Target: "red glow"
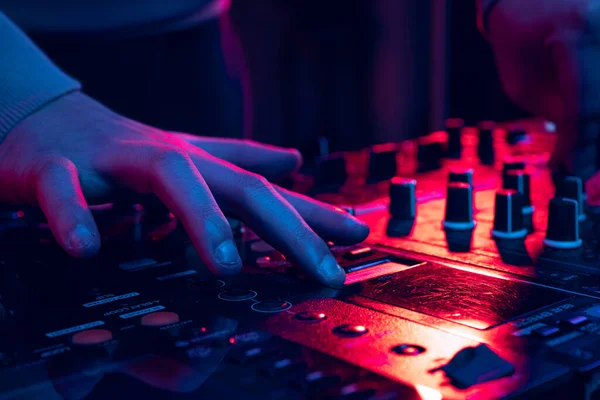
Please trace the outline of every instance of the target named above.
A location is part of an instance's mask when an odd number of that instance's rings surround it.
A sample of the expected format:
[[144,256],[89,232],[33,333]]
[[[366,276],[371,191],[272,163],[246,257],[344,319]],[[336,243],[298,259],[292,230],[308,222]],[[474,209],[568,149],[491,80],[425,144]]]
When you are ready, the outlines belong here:
[[24,217],[24,212],[20,210],[19,212],[18,210],[16,214],[18,218],[20,218]]
[[206,332],[207,330],[207,328],[206,327],[202,327],[201,330],[202,332]]
[[231,337],[233,338],[229,338],[229,343],[231,344],[235,344],[236,341],[235,338]]
[[355,329],[357,332],[362,332],[366,331],[366,327],[364,326],[356,326]]

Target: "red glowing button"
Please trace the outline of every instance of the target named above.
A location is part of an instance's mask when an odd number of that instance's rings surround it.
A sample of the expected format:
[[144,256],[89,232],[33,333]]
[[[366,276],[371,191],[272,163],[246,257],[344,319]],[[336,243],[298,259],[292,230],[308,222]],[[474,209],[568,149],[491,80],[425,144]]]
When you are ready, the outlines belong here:
[[103,329],[92,329],[84,331],[75,334],[72,338],[72,342],[77,345],[92,345],[101,344],[109,341],[113,338],[112,334],[109,330]]
[[172,324],[179,322],[179,317],[177,313],[171,312],[166,312],[162,311],[160,312],[155,312],[150,314],[144,315],[141,319],[141,323],[143,326],[154,327],[160,327]]
[[403,345],[396,346],[391,349],[392,351],[393,352],[399,355],[410,356],[415,356],[420,354],[426,351],[424,347],[416,345],[406,344],[401,344]]
[[333,333],[339,336],[346,337],[357,337],[365,334],[369,331],[365,326],[361,325],[344,324],[337,327],[333,329]]
[[322,313],[305,312],[301,312],[294,315],[294,319],[304,322],[309,323],[317,323],[323,321],[327,318],[326,314]]

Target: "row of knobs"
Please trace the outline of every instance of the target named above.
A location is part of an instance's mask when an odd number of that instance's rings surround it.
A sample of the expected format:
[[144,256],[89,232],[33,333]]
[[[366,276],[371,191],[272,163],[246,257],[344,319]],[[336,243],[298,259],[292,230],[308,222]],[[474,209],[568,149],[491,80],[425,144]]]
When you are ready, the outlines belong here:
[[[462,133],[465,126],[463,119],[452,118],[446,121],[447,142],[440,135],[429,135],[419,139],[417,153],[418,171],[423,172],[440,169],[444,158],[461,159],[463,150]],[[366,177],[367,183],[375,183],[389,180],[395,175],[397,168],[396,154],[398,150],[393,146],[373,147],[369,154],[369,158]],[[343,184],[348,177],[347,172],[346,159],[343,153],[334,153],[327,155],[323,153],[316,163],[314,176],[316,186],[338,186]],[[478,135],[477,148],[477,155],[482,165],[493,165],[495,160],[494,143],[493,134],[497,126],[493,121],[483,121],[477,124]],[[527,138],[527,132],[519,127],[507,130],[506,139],[508,144],[515,144]],[[320,138],[319,147],[324,147],[323,152],[327,148],[325,138]]]
[[[531,202],[530,175],[525,169],[525,164],[521,159],[506,159],[502,173],[503,188],[495,194],[494,222],[491,236],[498,239],[523,239],[531,228],[534,207]],[[583,192],[582,181],[575,177],[567,177],[557,184],[555,197],[549,202],[548,223],[544,244],[548,247],[563,249],[577,248],[581,245],[578,223],[586,218],[583,209]],[[442,226],[448,230],[472,230],[476,224],[473,213],[474,196],[473,189],[473,169],[450,170],[447,187],[445,214]],[[396,177],[391,180],[389,195],[389,212],[394,220],[404,221],[413,220],[416,216],[416,180]]]

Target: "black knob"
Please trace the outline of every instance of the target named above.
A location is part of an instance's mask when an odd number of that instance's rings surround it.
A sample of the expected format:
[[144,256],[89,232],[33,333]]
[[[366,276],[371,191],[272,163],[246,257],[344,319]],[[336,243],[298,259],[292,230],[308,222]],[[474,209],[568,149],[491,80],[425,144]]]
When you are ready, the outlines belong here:
[[395,177],[390,181],[389,198],[389,212],[394,219],[403,220],[413,220],[416,215],[416,181],[412,179],[407,179],[399,177]]
[[312,137],[302,142],[298,147],[301,153],[304,162],[302,167],[315,167],[318,162],[321,158],[326,157],[329,153],[329,142],[327,138],[323,137]]
[[578,205],[576,201],[572,199],[555,197],[550,201],[548,213],[548,223],[546,235],[544,241],[544,245],[551,248],[562,249],[571,249],[581,247],[582,241],[579,236]]
[[493,133],[496,128],[496,124],[492,121],[483,121],[478,124],[479,134],[479,138],[477,150],[478,157],[480,161],[483,165],[493,165],[495,160],[495,155],[493,143]]
[[583,184],[581,178],[572,176],[568,176],[570,177],[565,177],[558,182],[557,183],[555,196],[559,197],[572,199],[576,201],[578,205],[578,220],[583,221],[587,218],[584,209],[584,201]]
[[519,156],[506,156],[503,161],[502,178],[503,182],[508,171],[513,170],[526,170],[526,163],[524,158]]
[[492,237],[500,239],[518,239],[527,236],[527,230],[524,225],[522,209],[522,194],[516,190],[510,189],[502,189],[497,192],[495,198],[494,223],[492,232],[491,233]]
[[476,223],[473,218],[472,188],[469,184],[461,182],[452,182],[448,184],[445,211],[445,218],[443,222],[444,229],[455,230],[469,230],[474,228]]
[[435,135],[431,135],[420,138],[419,141],[417,153],[418,169],[419,172],[426,172],[436,170],[441,168],[441,163],[444,156],[445,149],[444,148],[444,144],[441,138]]
[[397,167],[397,163],[396,159],[397,155],[397,150],[391,145],[387,145],[379,148],[374,148],[370,151],[367,176],[367,183],[374,183],[388,180],[392,178],[396,175]]
[[320,158],[317,162],[314,179],[315,179],[315,185],[320,186],[326,186],[343,185],[345,182],[347,177],[346,166],[346,161],[343,153],[336,153]]
[[535,210],[531,203],[530,180],[530,174],[523,170],[510,169],[504,174],[503,183],[503,188],[515,190],[522,194],[522,212],[525,214],[531,214]]
[[512,128],[507,131],[506,140],[506,141],[509,145],[513,145],[524,142],[529,140],[529,138],[527,132],[522,128]]
[[448,175],[448,183],[455,182],[461,182],[466,183],[473,186],[473,169],[469,168],[451,168]]
[[447,148],[446,157],[453,159],[460,159],[462,154],[462,141],[461,143],[462,130],[464,127],[464,120],[457,118],[451,118],[446,121],[446,130],[448,138],[447,141]]

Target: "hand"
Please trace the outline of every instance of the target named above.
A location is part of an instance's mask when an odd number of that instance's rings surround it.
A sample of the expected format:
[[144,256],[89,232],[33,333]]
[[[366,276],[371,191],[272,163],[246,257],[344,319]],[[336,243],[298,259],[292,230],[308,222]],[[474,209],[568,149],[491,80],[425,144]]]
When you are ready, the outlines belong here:
[[77,257],[91,256],[100,249],[100,237],[87,203],[113,199],[120,194],[155,195],[180,219],[202,260],[212,273],[220,276],[234,274],[241,269],[241,261],[233,241],[232,233],[223,212],[237,217],[311,276],[324,284],[338,286],[343,284],[345,276],[324,242],[318,235],[335,241],[352,243],[364,240],[368,233],[368,227],[341,210],[274,186],[258,173],[272,177],[280,176],[297,168],[301,160],[297,152],[244,141],[198,138],[190,135],[167,132],[141,124],[118,115],[81,93],[76,92],[58,99],[27,118],[15,127],[0,146],[0,202],[39,205],[46,216],[51,230],[59,244],[70,254]]
[[490,12],[488,22],[488,33],[505,91],[514,102],[524,109],[536,115],[545,117],[557,124],[559,136],[553,160],[553,167],[587,180],[598,172],[598,135],[600,131],[600,0],[500,0]]

